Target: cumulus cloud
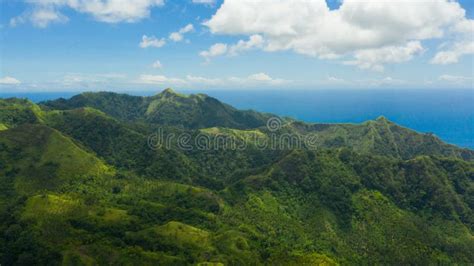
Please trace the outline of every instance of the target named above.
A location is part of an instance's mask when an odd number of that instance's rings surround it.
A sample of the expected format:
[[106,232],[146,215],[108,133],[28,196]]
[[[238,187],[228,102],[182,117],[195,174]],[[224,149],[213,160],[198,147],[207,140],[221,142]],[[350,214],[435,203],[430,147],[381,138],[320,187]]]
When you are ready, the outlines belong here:
[[467,55],[474,54],[474,20],[470,19],[462,19],[451,28],[452,34],[457,38],[453,41],[452,41],[443,47],[441,51],[438,51],[431,61],[432,64],[436,64],[445,65],[450,64],[457,63],[463,55]]
[[146,75],[141,75],[138,80],[138,83],[149,84],[162,84],[160,85],[167,84],[172,84],[178,86],[180,86],[187,83],[184,79],[167,77],[163,75],[150,75],[144,74]]
[[456,75],[451,75],[445,74],[440,76],[439,76],[438,80],[447,82],[452,83],[459,84],[459,85],[463,84],[467,82],[472,82],[473,78],[471,77],[460,76]]
[[240,40],[235,44],[229,45],[222,43],[217,43],[213,45],[206,51],[200,52],[200,55],[206,59],[206,61],[210,61],[212,57],[222,56],[224,55],[235,56],[245,51],[246,51],[258,48],[262,48],[264,44],[264,38],[260,35],[256,34],[249,37],[248,41]]
[[256,34],[251,36],[250,36],[248,41],[240,40],[235,44],[230,47],[229,51],[228,51],[230,55],[236,55],[242,52],[250,50],[256,48],[262,48],[264,43],[264,38],[260,35]]
[[[286,0],[282,1],[262,0],[258,1],[250,0],[225,0],[210,20],[203,23],[215,34],[242,35],[261,35],[265,41],[263,49],[270,52],[290,50],[300,54],[326,59],[335,59],[343,57],[354,57],[354,60],[346,60],[359,67],[374,70],[382,70],[383,64],[392,63],[398,63],[410,60],[413,56],[422,51],[421,41],[445,36],[446,32],[454,30],[453,26],[465,19],[465,11],[457,2],[448,0],[380,1],[352,0],[345,0],[338,9],[334,10],[329,9],[325,0]],[[392,51],[402,57],[397,59],[390,55]]]
[[[147,37],[149,36],[143,34],[141,43],[138,45],[142,48],[154,47],[157,48],[163,47],[166,43],[166,42],[165,38],[163,38],[159,39],[154,36]],[[183,40],[184,38],[184,34],[190,32],[194,31],[194,26],[191,24],[187,25],[176,32],[174,32],[169,35],[169,39],[175,42],[179,42]]]
[[96,73],[92,74],[88,73],[68,73],[62,77],[63,78],[55,82],[66,86],[77,85],[86,86],[86,87],[92,84],[104,84],[113,83],[119,80],[123,81],[127,77],[125,74],[115,73]]
[[402,46],[386,46],[381,48],[375,49],[369,49],[359,50],[354,53],[354,60],[346,61],[345,60],[344,64],[351,65],[355,65],[362,69],[369,69],[377,71],[384,71],[384,64],[393,63],[400,63],[408,61],[412,59],[415,55],[420,53],[424,51],[423,47],[419,41],[411,41]]
[[474,20],[465,19],[460,21],[452,27],[453,34],[455,34],[457,38],[456,40],[452,42],[444,48],[446,50],[438,51],[430,62],[433,64],[450,64],[457,63],[462,56],[467,55],[474,54]]
[[164,67],[163,66],[162,63],[158,60],[156,60],[152,65],[152,67],[156,69],[160,69]]
[[276,78],[273,78],[264,73],[257,73],[244,77],[213,78],[189,75],[183,78],[169,77],[162,75],[141,75],[137,82],[143,84],[169,85],[187,87],[201,86],[222,87],[234,87],[238,86],[242,87],[265,86],[273,86],[286,84],[292,81],[288,80]]
[[86,0],[26,0],[27,3],[31,5],[31,10],[24,13],[10,20],[10,25],[15,26],[21,23],[29,22],[38,27],[46,27],[51,23],[64,22],[69,19],[60,12],[66,8],[90,15],[98,21],[109,23],[128,22],[136,22],[149,16],[151,8],[164,5],[164,0],[96,0],[92,1]]
[[327,80],[323,83],[336,84],[344,84],[347,82],[344,79],[333,76],[329,76],[325,79]]
[[209,48],[209,50],[200,52],[200,56],[204,57],[207,60],[205,61],[209,61],[210,59],[210,58],[223,55],[227,53],[228,49],[228,48],[227,44],[221,43],[216,43]]
[[266,74],[264,73],[259,73],[251,75],[248,77],[250,80],[261,81],[268,81],[272,80],[272,78]]
[[147,35],[143,35],[142,38],[142,40],[139,45],[141,48],[145,48],[152,47],[159,48],[165,45],[166,43],[166,41],[162,38],[163,39],[158,39],[154,36],[152,36],[148,37]]
[[383,78],[377,79],[367,79],[354,81],[358,86],[363,87],[372,87],[393,86],[399,86],[408,84],[408,82],[404,80],[388,76]]
[[21,80],[20,82],[18,79],[8,76],[4,76],[6,77],[0,78],[0,85],[16,85],[21,84]]
[[452,45],[452,46],[449,50],[441,51],[437,52],[433,59],[430,62],[433,64],[441,64],[443,65],[457,63],[462,55],[474,54],[474,40],[470,40],[472,41],[468,41],[458,42]]
[[35,26],[41,28],[45,28],[51,23],[66,23],[69,19],[61,13],[49,8],[39,9],[32,11],[26,12],[14,18],[10,19],[10,26],[15,27],[19,25],[27,22],[31,22]]
[[194,26],[191,24],[189,24],[187,25],[179,30],[179,31],[171,33],[169,36],[169,39],[175,42],[179,42],[183,40],[184,38],[184,34],[190,32],[194,31]]
[[273,78],[266,74],[262,72],[263,73],[257,73],[249,76],[242,82],[247,82],[265,83],[271,85],[280,85],[289,82],[289,81],[281,79],[277,79]]
[[224,84],[224,80],[216,78],[209,78],[198,76],[187,75],[186,78],[186,80],[190,83],[196,84],[200,84],[214,86],[223,86]]
[[389,85],[402,84],[406,82],[403,80],[390,77],[386,77],[381,80],[380,80],[379,84],[382,85]]

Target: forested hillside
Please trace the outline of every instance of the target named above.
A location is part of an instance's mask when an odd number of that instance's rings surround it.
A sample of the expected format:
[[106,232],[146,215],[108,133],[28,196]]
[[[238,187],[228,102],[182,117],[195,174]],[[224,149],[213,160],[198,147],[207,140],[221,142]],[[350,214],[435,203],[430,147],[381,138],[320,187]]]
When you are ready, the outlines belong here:
[[[360,124],[310,124],[253,111],[241,111],[203,94],[181,95],[168,89],[152,97],[140,97],[106,92],[81,94],[74,97],[36,104],[22,99],[0,99],[0,265],[9,265],[310,265],[359,265],[374,264],[413,265],[450,264],[466,265],[474,263],[474,151],[447,144],[431,134],[422,134],[400,126],[383,117]],[[150,142],[157,137],[175,136],[165,143]],[[198,141],[183,142],[178,136],[207,141],[206,145]],[[276,128],[269,123],[273,118],[279,123]]]

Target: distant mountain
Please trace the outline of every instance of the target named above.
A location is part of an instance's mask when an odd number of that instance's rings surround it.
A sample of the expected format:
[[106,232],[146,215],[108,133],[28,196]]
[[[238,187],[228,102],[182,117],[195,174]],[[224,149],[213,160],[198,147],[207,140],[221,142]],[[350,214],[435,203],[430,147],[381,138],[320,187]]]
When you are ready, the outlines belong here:
[[408,159],[421,155],[433,155],[457,157],[466,160],[474,160],[474,152],[469,149],[465,149],[445,143],[437,137],[432,134],[422,134],[396,124],[388,120],[384,117],[380,117],[376,120],[367,122],[360,124],[310,124],[299,122],[294,122],[288,126],[295,131],[302,134],[312,134],[316,135],[319,146],[327,148],[350,147],[360,152],[390,156],[399,158]]
[[144,97],[132,96],[107,92],[91,93],[85,93],[75,96],[68,100],[63,99],[45,102],[43,104],[53,109],[59,109],[66,110],[84,107],[91,107],[99,110],[117,119],[124,121],[128,121],[154,123],[166,125],[182,126],[186,128],[201,128],[218,126],[243,129],[248,128],[253,128],[265,125],[266,120],[271,116],[253,111],[240,111],[213,98],[202,94],[192,95],[188,96],[176,93],[171,89],[167,89],[162,92],[152,97]]
[[[474,260],[474,151],[447,144],[430,134],[422,134],[400,126],[382,117],[360,124],[311,124],[252,111],[241,111],[202,94],[185,96],[168,89],[152,97],[138,97],[106,92],[80,94],[67,100],[63,99],[36,104],[23,99],[0,99],[0,264],[7,265],[337,265],[470,265]],[[150,141],[156,132],[175,137],[168,145],[151,146]],[[195,143],[183,145],[175,136],[209,140],[210,146],[203,147]],[[302,139],[311,140],[295,147],[289,144]],[[218,144],[236,144],[247,144],[240,149]],[[262,141],[273,144],[261,147]]]
[[[250,111],[240,111],[217,100],[202,94],[192,95],[187,96],[176,93],[169,88],[152,97],[141,97],[107,92],[91,93],[85,93],[75,96],[68,100],[63,99],[41,103],[51,109],[68,110],[85,107],[95,108],[121,121],[130,122],[140,122],[164,125],[177,126],[192,129],[198,129],[215,127],[224,128],[249,129],[265,127],[269,118],[278,116]],[[455,146],[443,143],[440,139],[430,134],[421,134],[395,124],[382,117],[359,125],[353,124],[310,124],[297,121],[286,120],[286,128],[282,129],[294,133],[315,135],[317,140],[315,145],[324,148],[333,148],[350,146],[360,152],[372,153],[408,159],[420,155],[435,155],[453,156],[469,160],[474,160],[474,151],[467,149],[462,149]]]

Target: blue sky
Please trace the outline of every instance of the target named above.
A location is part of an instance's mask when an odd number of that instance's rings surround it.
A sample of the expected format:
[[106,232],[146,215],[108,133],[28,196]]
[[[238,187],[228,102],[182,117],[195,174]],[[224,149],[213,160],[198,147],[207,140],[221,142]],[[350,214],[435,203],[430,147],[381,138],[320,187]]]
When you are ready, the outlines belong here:
[[215,89],[350,88],[473,88],[474,16],[474,2],[469,0],[456,1],[440,0],[401,1],[317,0],[284,0],[278,1],[226,0],[222,1],[202,0],[132,0],[128,1],[108,0],[0,0],[1,9],[0,24],[0,92],[25,91],[144,90],[154,90],[170,87],[181,89]]

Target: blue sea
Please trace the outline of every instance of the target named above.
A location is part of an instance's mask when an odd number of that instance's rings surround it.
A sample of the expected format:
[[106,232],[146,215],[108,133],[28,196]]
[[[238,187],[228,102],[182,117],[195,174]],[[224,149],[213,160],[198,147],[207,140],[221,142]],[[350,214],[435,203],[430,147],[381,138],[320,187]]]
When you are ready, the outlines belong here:
[[[182,93],[205,93],[240,109],[251,109],[291,117],[308,122],[339,123],[357,123],[376,118],[381,115],[394,122],[420,132],[432,132],[446,142],[460,146],[474,149],[474,89],[451,89],[447,90],[439,89],[433,90],[421,89],[417,90],[401,89],[389,90],[385,89],[359,90],[275,90],[207,90],[199,91],[181,90]],[[28,98],[35,102],[62,97],[67,98],[77,94],[68,92],[62,93],[0,93],[0,98],[11,97],[17,97]],[[135,92],[126,93],[143,96],[152,95],[159,92]]]

